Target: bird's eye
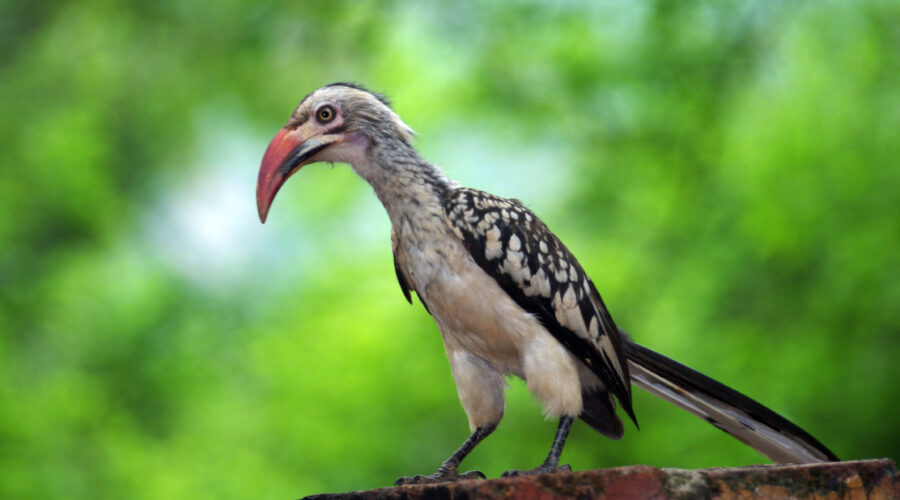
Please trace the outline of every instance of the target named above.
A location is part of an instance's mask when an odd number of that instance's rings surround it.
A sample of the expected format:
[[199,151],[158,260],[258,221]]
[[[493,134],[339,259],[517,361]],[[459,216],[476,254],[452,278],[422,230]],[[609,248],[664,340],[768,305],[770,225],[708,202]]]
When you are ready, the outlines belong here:
[[325,105],[318,109],[316,116],[318,121],[323,124],[329,122],[334,119],[336,113],[333,107],[329,105]]

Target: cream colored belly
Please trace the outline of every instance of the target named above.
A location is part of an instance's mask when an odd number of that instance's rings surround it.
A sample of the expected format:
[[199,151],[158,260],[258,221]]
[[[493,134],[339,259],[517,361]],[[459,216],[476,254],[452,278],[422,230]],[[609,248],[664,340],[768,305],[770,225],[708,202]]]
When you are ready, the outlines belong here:
[[487,360],[501,373],[512,374],[525,378],[522,360],[524,348],[535,339],[549,335],[534,316],[524,311],[488,276],[475,264],[472,269],[463,269],[461,274],[442,273],[429,287],[429,304],[448,347],[460,347]]
[[[486,361],[499,373],[516,375],[526,380],[530,391],[544,403],[545,413],[554,416],[580,413],[582,404],[578,365],[574,358],[539,322],[532,314],[526,312],[507,295],[494,280],[479,267],[459,243],[440,248],[443,266],[420,265],[408,260],[409,269],[417,277],[415,287],[420,291],[439,327],[452,365],[457,352],[463,351],[473,354]],[[457,369],[453,370],[459,386],[466,374],[457,375]],[[458,387],[465,407],[465,387]]]

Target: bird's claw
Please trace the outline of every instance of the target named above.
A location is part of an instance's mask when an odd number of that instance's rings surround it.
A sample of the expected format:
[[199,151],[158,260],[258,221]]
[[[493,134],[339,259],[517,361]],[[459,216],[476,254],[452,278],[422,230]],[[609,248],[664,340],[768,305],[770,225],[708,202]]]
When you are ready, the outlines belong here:
[[511,470],[502,473],[501,477],[513,477],[525,475],[534,475],[564,472],[571,473],[572,469],[570,465],[566,464],[558,466],[553,466],[544,464],[542,465],[530,470]]
[[476,479],[485,479],[485,475],[481,472],[476,470],[466,472],[461,474],[455,469],[448,469],[441,467],[436,473],[429,475],[420,475],[401,477],[395,481],[395,485],[427,484],[454,481]]

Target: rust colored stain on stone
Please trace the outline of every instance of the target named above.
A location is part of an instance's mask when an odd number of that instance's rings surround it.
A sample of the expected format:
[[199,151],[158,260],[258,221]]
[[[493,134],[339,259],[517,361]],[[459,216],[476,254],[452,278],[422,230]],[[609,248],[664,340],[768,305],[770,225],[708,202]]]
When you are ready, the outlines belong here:
[[314,495],[306,498],[318,500],[344,499],[359,500],[432,500],[507,499],[542,500],[559,499],[650,499],[655,500],[703,498],[727,500],[736,499],[888,500],[900,498],[900,475],[891,459],[784,466],[759,466],[689,470],[679,469],[663,469],[647,466],[635,466],[598,470],[483,480],[475,480],[429,485],[414,485],[337,494]]

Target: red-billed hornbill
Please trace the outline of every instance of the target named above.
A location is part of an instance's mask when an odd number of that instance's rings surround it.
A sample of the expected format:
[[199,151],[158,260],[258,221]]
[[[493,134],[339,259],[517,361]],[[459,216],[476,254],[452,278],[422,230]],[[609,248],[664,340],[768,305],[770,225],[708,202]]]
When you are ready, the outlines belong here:
[[506,474],[537,473],[571,469],[558,463],[564,443],[576,416],[611,439],[621,439],[624,427],[615,412],[615,398],[636,425],[630,388],[632,383],[704,419],[779,463],[799,463],[837,460],[836,456],[808,433],[762,405],[724,385],[636,343],[615,325],[597,290],[573,255],[540,219],[518,201],[463,187],[446,177],[440,168],[424,160],[413,146],[413,132],[392,109],[386,98],[353,84],[333,83],[308,94],[265,151],[258,177],[257,199],[260,218],[264,222],[274,197],[286,179],[303,166],[315,162],[346,162],[371,185],[390,217],[396,275],[407,301],[414,290],[439,327],[463,408],[467,414],[472,434],[432,475],[400,478],[398,484],[485,477],[479,472],[458,473],[458,465],[471,450],[497,427],[504,413],[505,376],[514,375],[524,379],[530,392],[542,402],[546,415],[560,418],[550,452],[543,464],[531,471],[512,471]]

